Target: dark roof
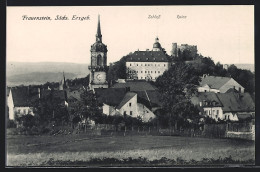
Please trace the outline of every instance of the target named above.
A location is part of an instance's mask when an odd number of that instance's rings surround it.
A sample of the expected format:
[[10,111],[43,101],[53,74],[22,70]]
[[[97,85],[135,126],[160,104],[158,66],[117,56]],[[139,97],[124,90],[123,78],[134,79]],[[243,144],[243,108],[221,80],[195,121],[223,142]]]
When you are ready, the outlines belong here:
[[117,109],[120,109],[122,107],[131,99],[136,95],[138,94],[131,92],[127,92],[124,97],[120,103],[117,107]]
[[80,95],[82,94],[84,90],[66,90],[67,95],[68,99],[72,98],[72,97],[78,100],[82,100],[81,99]]
[[13,87],[15,88],[11,88],[12,93],[13,101],[15,107],[28,107],[32,106],[32,104],[34,101],[38,99],[38,94],[30,94],[28,87]]
[[126,60],[128,62],[169,62],[169,58],[168,57],[163,51],[135,51],[134,53],[129,56]]
[[221,102],[222,102],[223,106],[223,111],[226,112],[250,112],[255,111],[255,104],[252,98],[249,93],[218,93],[217,95]]
[[[225,112],[254,112],[255,110],[255,103],[254,103],[252,98],[249,93],[220,93],[206,92],[197,93],[197,94],[191,98],[192,103],[196,105],[200,104],[199,103],[204,101],[211,102],[215,101],[215,107],[222,107],[224,113]],[[213,107],[214,107],[214,104],[208,104],[208,106]]]
[[97,97],[97,99],[99,103],[103,103],[107,104],[111,106],[118,106],[125,96],[126,93],[126,89],[124,88],[105,88],[107,89],[101,88],[95,88],[94,90]]
[[148,90],[146,91],[134,91],[136,92],[138,97],[137,98],[137,102],[143,104],[147,107],[149,108],[156,107],[162,107],[161,94],[160,95],[159,91],[155,90]]
[[66,101],[66,92],[63,90],[42,90],[41,93],[41,98],[47,101],[53,101],[57,103],[61,103],[65,101]]
[[[214,107],[221,107],[223,106],[216,93],[210,92],[198,92],[196,95],[191,98],[192,103],[199,106],[200,102],[204,103],[203,106],[203,107],[207,106]],[[204,102],[207,102],[207,104],[206,106]],[[213,103],[214,102],[216,103]]]
[[152,90],[156,90],[157,88],[148,82],[146,81],[126,81],[126,83],[118,83],[114,84],[111,88],[123,88],[130,87],[130,91],[137,91]]
[[203,77],[200,83],[200,86],[203,86],[207,84],[207,85],[211,88],[219,89],[220,88],[225,84],[231,79],[230,77],[226,77],[212,76],[205,76],[207,77]]

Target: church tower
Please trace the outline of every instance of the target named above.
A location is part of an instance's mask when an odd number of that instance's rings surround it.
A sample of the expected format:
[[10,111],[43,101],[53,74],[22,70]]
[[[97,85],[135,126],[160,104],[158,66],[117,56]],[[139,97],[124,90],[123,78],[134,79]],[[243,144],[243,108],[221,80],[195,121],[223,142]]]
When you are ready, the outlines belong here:
[[98,16],[98,23],[97,28],[96,41],[91,47],[91,65],[88,67],[90,71],[90,79],[89,86],[90,90],[93,90],[95,88],[108,88],[107,75],[108,68],[107,63],[107,47],[106,45],[102,43],[102,37],[100,23],[100,16]]

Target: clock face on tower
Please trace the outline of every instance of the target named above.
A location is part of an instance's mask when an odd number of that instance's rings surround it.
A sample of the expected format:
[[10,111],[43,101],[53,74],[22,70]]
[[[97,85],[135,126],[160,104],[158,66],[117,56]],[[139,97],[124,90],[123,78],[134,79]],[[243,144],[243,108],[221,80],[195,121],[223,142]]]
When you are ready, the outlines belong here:
[[106,79],[106,73],[104,72],[95,72],[94,75],[94,82],[97,83],[105,83]]

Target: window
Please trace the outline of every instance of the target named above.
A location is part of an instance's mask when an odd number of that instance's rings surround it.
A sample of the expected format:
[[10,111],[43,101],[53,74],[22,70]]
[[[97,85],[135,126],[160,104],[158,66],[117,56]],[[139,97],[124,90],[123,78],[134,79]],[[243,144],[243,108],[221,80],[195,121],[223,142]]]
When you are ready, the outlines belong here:
[[146,74],[146,71],[145,72]]
[[132,111],[130,111],[130,115],[132,115]]
[[160,73],[160,71],[157,72]]
[[131,67],[131,62],[130,65]]
[[138,73],[138,71],[135,72]]
[[129,107],[131,107],[131,103],[129,103]]
[[147,72],[150,73],[150,71]]
[[207,90],[204,90],[204,92],[207,92]]
[[143,73],[143,71],[140,72]]
[[24,108],[23,113],[26,114],[26,109],[25,110]]
[[138,67],[138,64],[137,65]]
[[141,65],[142,67],[142,64]]
[[156,67],[156,64],[155,65]]
[[143,79],[143,77],[140,78]]
[[124,111],[124,115],[126,115],[126,111]]
[[147,65],[150,66],[150,64]]
[[241,87],[239,87],[239,93],[241,93]]
[[164,66],[166,66],[165,63]]
[[218,116],[219,113],[219,110],[216,111]]
[[152,71],[151,72],[152,74]]
[[146,67],[146,64],[145,65]]
[[20,113],[20,109],[18,109],[17,112]]
[[155,72],[156,74],[156,71]]

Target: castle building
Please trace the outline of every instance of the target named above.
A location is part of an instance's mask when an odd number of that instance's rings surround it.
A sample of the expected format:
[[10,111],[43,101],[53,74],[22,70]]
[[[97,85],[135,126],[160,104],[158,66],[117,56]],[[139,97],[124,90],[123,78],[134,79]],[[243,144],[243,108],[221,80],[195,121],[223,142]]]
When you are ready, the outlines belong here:
[[107,75],[108,68],[107,63],[107,47],[106,45],[102,43],[102,37],[100,23],[100,16],[98,16],[98,24],[97,28],[96,41],[91,47],[91,65],[88,67],[90,71],[90,79],[89,86],[90,90],[93,90],[95,88],[108,88]]
[[197,53],[197,46],[195,45],[191,45],[185,44],[177,45],[177,43],[172,43],[172,45],[171,56],[176,57],[180,56],[179,55],[179,53],[183,53],[185,50],[189,51],[190,54],[192,58],[195,58]]
[[169,57],[166,53],[166,51],[162,48],[158,38],[156,38],[151,51],[148,50],[144,51],[136,51],[127,58],[126,63],[126,69],[127,79],[130,80],[155,80],[167,70],[169,69],[172,64],[170,61]]

